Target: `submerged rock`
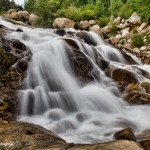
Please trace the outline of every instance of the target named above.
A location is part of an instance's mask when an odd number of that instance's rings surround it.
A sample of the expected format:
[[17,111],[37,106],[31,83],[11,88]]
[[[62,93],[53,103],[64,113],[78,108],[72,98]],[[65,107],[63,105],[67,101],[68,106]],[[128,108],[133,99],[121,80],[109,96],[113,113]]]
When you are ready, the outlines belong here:
[[26,50],[26,46],[21,42],[19,40],[15,40],[12,42],[14,47],[20,50],[25,51]]

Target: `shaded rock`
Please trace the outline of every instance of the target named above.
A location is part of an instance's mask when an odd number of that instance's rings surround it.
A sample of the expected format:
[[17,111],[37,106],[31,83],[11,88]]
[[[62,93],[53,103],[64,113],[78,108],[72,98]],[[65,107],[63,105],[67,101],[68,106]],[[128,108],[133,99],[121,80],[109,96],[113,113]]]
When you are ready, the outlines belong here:
[[115,139],[119,140],[122,139],[128,140],[131,141],[136,141],[135,135],[134,134],[132,130],[133,129],[127,128],[125,129],[124,129],[115,133],[114,135]]
[[14,40],[13,42],[13,46],[18,49],[24,51],[26,51],[26,47],[23,43],[18,40]]
[[88,30],[90,27],[90,23],[87,21],[81,21],[79,24],[79,29],[84,30]]
[[143,140],[145,141],[140,141],[139,144],[146,150],[150,150],[150,140]]
[[75,24],[75,22],[69,19],[65,18],[56,18],[53,23],[53,27],[56,28],[74,28]]
[[138,81],[134,73],[131,72],[127,70],[123,69],[114,69],[112,72],[112,78],[117,82],[122,82],[133,83],[137,83]]
[[16,68],[19,73],[23,73],[27,70],[28,66],[28,63],[26,59],[22,59],[18,61],[16,65]]
[[139,16],[138,15],[135,11],[127,21],[135,25],[140,25],[141,23],[141,17]]
[[23,32],[23,30],[19,28],[15,31],[18,32]]
[[66,34],[66,31],[62,29],[58,29],[54,32],[58,35],[63,36]]
[[84,40],[87,44],[90,44],[96,46],[97,43],[95,41],[92,36],[90,36],[87,32],[83,31],[79,32],[76,33],[76,34],[79,38]]
[[79,47],[77,43],[75,43],[77,42],[71,39],[64,39],[69,45],[76,49],[79,49]]

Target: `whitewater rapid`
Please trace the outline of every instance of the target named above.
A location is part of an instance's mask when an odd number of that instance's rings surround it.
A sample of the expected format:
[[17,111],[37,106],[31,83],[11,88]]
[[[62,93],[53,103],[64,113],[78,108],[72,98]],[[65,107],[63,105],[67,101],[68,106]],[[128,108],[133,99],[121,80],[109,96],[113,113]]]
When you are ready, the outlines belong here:
[[[80,143],[99,143],[113,140],[113,133],[126,127],[132,128],[136,136],[143,131],[150,129],[150,119],[149,115],[150,111],[150,105],[145,105],[141,106],[137,105],[131,106],[124,101],[119,97],[120,93],[112,79],[108,78],[103,71],[98,65],[95,59],[92,49],[80,39],[75,36],[71,37],[66,36],[62,37],[55,34],[54,30],[48,29],[41,29],[37,28],[33,29],[27,27],[17,26],[0,19],[0,23],[13,29],[22,28],[24,32],[12,32],[7,34],[5,38],[13,39],[17,39],[24,43],[29,51],[31,51],[32,55],[26,75],[22,83],[22,87],[18,92],[19,113],[17,117],[17,121],[23,121],[37,124],[55,133],[66,140],[67,142]],[[93,67],[93,72],[97,68],[99,80],[96,79],[88,83],[81,84],[71,65],[70,58],[73,54],[73,48],[68,45],[65,41],[65,39],[72,39],[77,43],[80,51],[85,54],[85,55]],[[104,43],[104,42],[100,37],[93,33],[89,32],[88,35],[90,37],[96,42],[96,46],[93,46],[98,54],[100,54],[104,60],[109,61],[110,65],[116,68],[122,68],[127,69],[135,73],[140,81],[145,81],[150,82],[149,80],[142,77],[133,68],[133,66],[128,64],[122,54],[116,49]],[[150,72],[150,65],[144,65],[134,56],[135,61],[139,63],[138,67]],[[78,31],[70,29],[73,33]]]

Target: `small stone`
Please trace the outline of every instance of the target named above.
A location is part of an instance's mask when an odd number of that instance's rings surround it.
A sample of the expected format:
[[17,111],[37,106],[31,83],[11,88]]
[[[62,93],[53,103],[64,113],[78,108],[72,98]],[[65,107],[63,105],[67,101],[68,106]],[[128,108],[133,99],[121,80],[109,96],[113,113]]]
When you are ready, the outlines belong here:
[[118,23],[119,25],[121,21],[121,17],[117,17],[116,20],[115,18],[113,22],[118,25]]
[[123,31],[122,33],[122,37],[126,39],[129,39],[130,35],[129,31]]
[[7,121],[3,121],[3,125],[5,125],[9,123]]
[[112,44],[117,44],[119,41],[120,40],[116,37],[111,36],[109,39]]
[[127,43],[126,44],[125,43],[123,47],[126,49],[130,50],[131,48],[131,44]]
[[92,26],[96,25],[96,21],[95,20],[91,20],[90,19],[89,24]]
[[148,48],[146,46],[142,46],[140,49],[142,51],[144,51]]
[[15,31],[18,32],[23,32],[23,30],[19,28]]
[[90,28],[90,23],[87,21],[81,21],[79,25],[79,29],[84,30],[86,30]]
[[133,52],[137,53],[141,53],[140,52],[139,48],[135,48],[134,47]]

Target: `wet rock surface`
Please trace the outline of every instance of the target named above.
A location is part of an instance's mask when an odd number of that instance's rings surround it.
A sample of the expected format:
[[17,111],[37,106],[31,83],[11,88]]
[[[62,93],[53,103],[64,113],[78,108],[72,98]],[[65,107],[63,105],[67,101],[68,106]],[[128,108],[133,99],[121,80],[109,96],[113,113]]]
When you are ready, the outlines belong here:
[[115,139],[119,140],[122,139],[128,140],[131,141],[136,141],[135,135],[134,134],[132,130],[133,129],[127,128],[125,129],[124,129],[115,133],[114,135]]
[[[19,85],[21,80],[23,76],[17,71],[14,65],[17,62],[22,58],[26,56],[26,48],[24,44],[19,41],[13,40],[9,40],[3,37],[5,36],[6,32],[15,32],[17,31],[13,31],[3,26],[0,29],[0,72],[0,117],[2,120],[10,122],[10,121],[14,119],[14,117],[16,109],[16,90]],[[25,64],[21,65],[21,62],[20,65],[18,65],[23,68],[24,72],[27,67]],[[18,52],[19,50],[19,54]]]
[[[25,150],[71,150],[95,150],[99,149],[106,150],[127,150],[128,147],[128,150],[143,150],[143,149],[139,144],[132,141],[122,140],[115,141],[102,144],[84,145],[78,144],[74,144],[72,143],[68,144],[62,139],[51,132],[43,128],[33,124],[25,123],[12,122],[12,123],[0,126],[0,142],[2,143],[0,146],[1,150],[2,148],[5,150],[16,150],[20,149]],[[8,145],[3,145],[7,143]]]

